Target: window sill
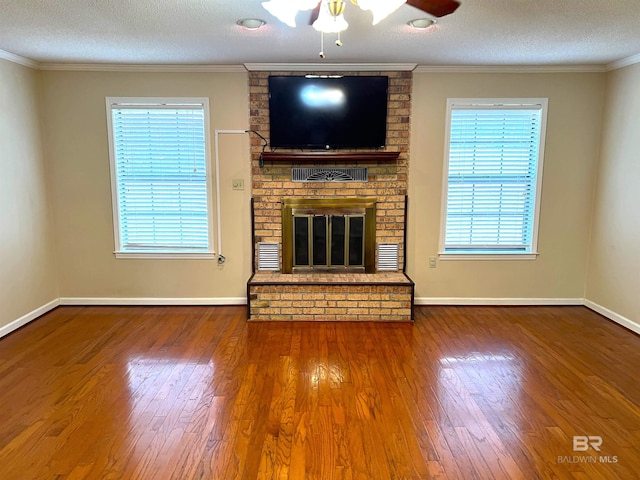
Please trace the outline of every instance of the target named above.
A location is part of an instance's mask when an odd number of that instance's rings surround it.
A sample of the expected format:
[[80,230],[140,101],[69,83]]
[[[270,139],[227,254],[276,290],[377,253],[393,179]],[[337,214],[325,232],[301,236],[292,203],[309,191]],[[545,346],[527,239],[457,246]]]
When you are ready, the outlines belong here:
[[117,259],[215,259],[215,253],[211,252],[125,252],[117,251],[113,253]]
[[472,260],[476,261],[479,260],[483,261],[490,260],[536,260],[539,254],[540,253],[489,253],[485,254],[479,253],[441,253],[438,254],[439,259],[445,261],[454,260],[452,261],[461,260]]

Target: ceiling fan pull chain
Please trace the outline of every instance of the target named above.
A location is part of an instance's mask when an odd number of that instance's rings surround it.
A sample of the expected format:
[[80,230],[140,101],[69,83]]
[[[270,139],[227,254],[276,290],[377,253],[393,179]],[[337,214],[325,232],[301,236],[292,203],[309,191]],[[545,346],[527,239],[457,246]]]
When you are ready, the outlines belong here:
[[325,58],[324,47],[324,32],[320,32],[321,34],[321,48],[319,54],[320,58],[324,59]]

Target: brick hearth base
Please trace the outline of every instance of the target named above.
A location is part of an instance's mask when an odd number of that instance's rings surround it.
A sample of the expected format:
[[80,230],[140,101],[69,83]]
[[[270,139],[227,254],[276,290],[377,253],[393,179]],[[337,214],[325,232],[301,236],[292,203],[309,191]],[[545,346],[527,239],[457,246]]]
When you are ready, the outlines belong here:
[[249,320],[256,321],[407,321],[413,320],[413,308],[414,282],[402,272],[389,272],[369,274],[335,274],[329,273],[297,274],[282,274],[278,272],[258,272],[252,276],[247,285]]

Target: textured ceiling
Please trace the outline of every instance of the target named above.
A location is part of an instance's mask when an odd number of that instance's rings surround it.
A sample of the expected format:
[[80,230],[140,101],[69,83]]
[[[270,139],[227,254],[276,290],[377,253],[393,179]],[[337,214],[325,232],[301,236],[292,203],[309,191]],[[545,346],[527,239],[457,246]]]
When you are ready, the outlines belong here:
[[[42,63],[190,64],[299,63],[319,62],[320,35],[305,23],[309,12],[298,14],[298,28],[290,28],[269,14],[257,0],[0,0],[0,50]],[[438,24],[425,31],[416,31],[406,25],[407,21],[425,15],[407,4],[373,28],[370,14],[348,3],[345,16],[351,27],[342,35],[343,47],[335,47],[332,38],[326,38],[326,63],[416,63],[420,65],[604,65],[640,54],[640,0],[461,0],[461,6],[454,14],[440,19]],[[250,32],[235,24],[239,18],[262,18],[268,23],[261,30]]]

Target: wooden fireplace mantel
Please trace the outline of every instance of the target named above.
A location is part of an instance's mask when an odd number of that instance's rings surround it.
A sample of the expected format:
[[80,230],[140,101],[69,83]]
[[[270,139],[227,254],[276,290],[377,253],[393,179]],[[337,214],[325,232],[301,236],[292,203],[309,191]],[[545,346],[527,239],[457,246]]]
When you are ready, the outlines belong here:
[[264,161],[284,162],[311,161],[317,162],[352,161],[360,160],[377,162],[382,161],[393,161],[399,158],[400,152],[394,151],[347,152],[325,151],[304,151],[302,152],[264,152],[262,155]]

